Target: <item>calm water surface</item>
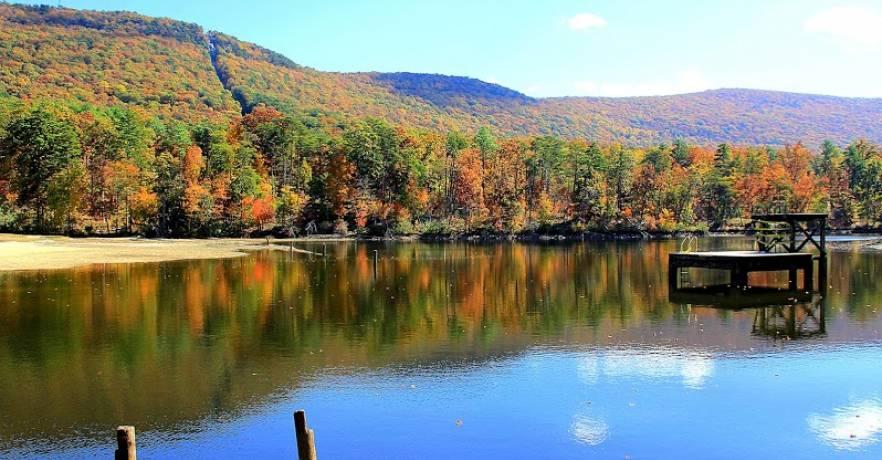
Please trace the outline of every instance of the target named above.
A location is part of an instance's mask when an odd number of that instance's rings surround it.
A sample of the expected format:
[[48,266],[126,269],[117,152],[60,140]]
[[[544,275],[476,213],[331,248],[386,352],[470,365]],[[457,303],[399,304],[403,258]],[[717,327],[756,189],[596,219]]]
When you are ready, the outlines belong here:
[[[708,299],[669,299],[665,259],[680,242],[554,245],[385,244],[343,243],[328,246],[329,258],[261,252],[240,259],[94,266],[68,270],[0,274],[0,458],[75,458],[112,455],[115,425],[136,425],[140,458],[295,458],[292,410],[306,408],[321,458],[681,458],[882,458],[882,255],[847,250],[831,254],[828,294],[756,308],[715,308]],[[704,239],[702,248],[748,248],[745,239]],[[724,274],[690,274],[686,282],[724,281]],[[760,275],[752,282],[781,286],[785,277]]]

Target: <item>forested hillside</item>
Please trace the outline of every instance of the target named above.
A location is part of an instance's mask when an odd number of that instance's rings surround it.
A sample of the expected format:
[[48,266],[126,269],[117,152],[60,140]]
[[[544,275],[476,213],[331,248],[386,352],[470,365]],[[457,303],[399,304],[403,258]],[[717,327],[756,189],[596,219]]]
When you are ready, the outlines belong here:
[[131,232],[150,235],[236,235],[267,231],[290,235],[310,229],[372,233],[577,232],[588,230],[674,230],[712,228],[759,210],[826,211],[837,226],[876,225],[882,213],[882,167],[880,101],[741,90],[721,90],[689,95],[619,99],[583,98],[534,99],[507,88],[469,78],[401,73],[328,73],[305,67],[275,52],[191,24],[124,13],[102,13],[0,4],[0,230],[81,233]]
[[107,14],[56,8],[26,8],[0,4],[0,92],[26,100],[51,99],[63,100],[73,105],[82,104],[108,105],[123,104],[143,109],[146,113],[184,120],[226,120],[239,111],[237,104],[219,82],[209,59],[204,36],[199,26],[170,20],[149,18],[129,13]]
[[777,145],[799,142],[815,145],[827,139],[843,144],[859,137],[882,142],[882,99],[861,99],[733,89],[660,97],[608,98],[581,97],[534,99],[507,88],[466,77],[405,73],[337,73],[320,71],[294,63],[290,58],[218,32],[207,32],[197,25],[127,13],[104,13],[45,7],[22,7],[0,3],[0,93],[28,99],[50,98],[101,105],[123,104],[143,108],[147,113],[185,120],[228,120],[234,112],[247,112],[260,102],[291,114],[317,114],[343,121],[373,116],[412,127],[471,131],[486,125],[501,135],[552,135],[644,146],[679,138],[698,143],[772,144]]

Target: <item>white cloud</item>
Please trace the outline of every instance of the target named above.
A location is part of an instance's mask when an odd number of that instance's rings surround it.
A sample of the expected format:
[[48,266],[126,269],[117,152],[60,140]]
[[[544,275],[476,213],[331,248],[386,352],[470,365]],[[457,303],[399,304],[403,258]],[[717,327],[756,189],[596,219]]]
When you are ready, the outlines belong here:
[[581,13],[571,17],[567,20],[567,24],[570,29],[578,31],[593,28],[601,28],[606,26],[607,24],[606,20],[599,16],[589,13]]
[[611,97],[640,96],[646,96],[680,94],[708,90],[711,86],[705,77],[700,71],[693,69],[687,69],[675,75],[671,79],[640,82],[628,82],[624,83],[585,81],[577,81],[573,85],[577,95]]
[[808,18],[804,23],[804,29],[808,32],[826,34],[840,40],[847,45],[882,45],[882,13],[869,9],[860,7],[838,6],[820,11]]

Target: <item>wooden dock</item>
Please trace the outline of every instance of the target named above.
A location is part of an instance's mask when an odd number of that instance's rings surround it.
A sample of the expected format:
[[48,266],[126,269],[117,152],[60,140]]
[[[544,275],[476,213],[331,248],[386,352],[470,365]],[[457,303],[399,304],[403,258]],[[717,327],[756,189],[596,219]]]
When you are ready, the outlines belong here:
[[813,256],[809,253],[774,253],[755,251],[713,251],[711,252],[677,252],[669,254],[669,285],[678,290],[678,277],[680,269],[692,267],[698,268],[727,270],[730,274],[730,285],[737,288],[744,288],[748,286],[748,273],[764,271],[789,271],[789,288],[793,289],[797,288],[797,271],[801,270],[803,274],[803,290],[809,291],[813,290]]
[[[818,250],[819,272],[819,290],[824,294],[826,285],[826,214],[818,213],[781,213],[779,214],[756,214],[752,216],[753,221],[746,229],[755,236],[757,251],[731,251],[677,252],[669,254],[669,286],[672,293],[681,289],[679,280],[682,269],[697,268],[725,270],[731,274],[728,287],[745,290],[748,288],[748,276],[749,272],[774,271],[788,271],[788,289],[795,291],[797,287],[797,271],[803,271],[802,291],[812,292],[814,288],[814,255],[808,252],[800,252],[810,244]],[[797,240],[797,236],[803,236],[802,242]]]

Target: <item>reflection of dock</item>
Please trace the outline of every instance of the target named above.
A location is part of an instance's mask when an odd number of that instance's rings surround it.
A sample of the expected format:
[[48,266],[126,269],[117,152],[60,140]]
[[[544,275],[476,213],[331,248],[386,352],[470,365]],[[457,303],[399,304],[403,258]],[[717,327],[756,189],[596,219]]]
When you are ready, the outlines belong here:
[[728,286],[707,286],[709,287],[681,288],[670,291],[669,300],[674,303],[682,304],[703,305],[732,309],[754,308],[772,305],[785,305],[812,301],[813,295],[801,290],[783,290],[771,288],[763,288],[735,289]]
[[747,309],[755,309],[751,335],[769,337],[775,339],[785,338],[792,340],[826,335],[825,311],[822,296],[801,290],[785,290],[770,288],[757,288],[737,289],[727,285],[695,288],[682,288],[670,291],[669,300],[674,303],[689,305],[695,307],[706,307],[736,310]]
[[757,309],[754,319],[752,330],[753,335],[775,338],[786,338],[792,340],[822,336],[826,335],[826,328],[824,308],[819,298],[810,302],[784,306],[773,306]]

